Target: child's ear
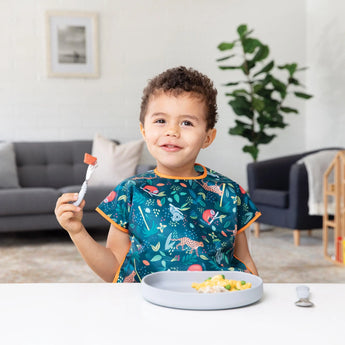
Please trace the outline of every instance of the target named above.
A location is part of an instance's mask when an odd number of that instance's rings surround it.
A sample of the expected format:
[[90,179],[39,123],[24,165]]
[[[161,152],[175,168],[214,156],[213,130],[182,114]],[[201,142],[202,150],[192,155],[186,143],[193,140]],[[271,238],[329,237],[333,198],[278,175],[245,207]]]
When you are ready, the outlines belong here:
[[145,129],[142,123],[140,121],[140,129],[143,139],[146,140],[145,135]]
[[207,134],[203,145],[202,148],[206,148],[211,145],[214,140],[216,136],[217,130],[214,128],[207,130]]

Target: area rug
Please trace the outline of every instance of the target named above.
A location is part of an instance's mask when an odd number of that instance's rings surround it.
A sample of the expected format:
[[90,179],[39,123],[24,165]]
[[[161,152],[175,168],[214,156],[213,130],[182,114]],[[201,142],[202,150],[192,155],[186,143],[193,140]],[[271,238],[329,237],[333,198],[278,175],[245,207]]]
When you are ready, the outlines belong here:
[[[67,234],[62,231],[54,231],[6,234],[0,234],[0,283],[99,283],[103,281],[86,265]],[[305,231],[301,235],[301,243],[299,247],[294,247],[292,230],[275,228],[269,231],[263,231],[259,238],[255,238],[250,230],[247,234],[250,249],[260,275],[265,283],[345,283],[345,266],[337,266],[324,259],[323,255],[322,236],[321,230],[314,230],[309,237]],[[105,244],[106,238],[106,232],[91,232],[92,236],[100,243]]]
[[[329,261],[324,258],[322,236],[322,230],[313,230],[310,237],[305,230],[301,232],[301,242],[299,247],[294,245],[292,230],[288,229],[275,228],[271,231],[262,232],[259,238],[255,238],[252,234],[249,237],[249,242],[253,258],[257,266],[260,275],[265,282],[272,283],[345,283],[345,266],[339,266]],[[329,253],[333,251],[333,246],[329,246]]]

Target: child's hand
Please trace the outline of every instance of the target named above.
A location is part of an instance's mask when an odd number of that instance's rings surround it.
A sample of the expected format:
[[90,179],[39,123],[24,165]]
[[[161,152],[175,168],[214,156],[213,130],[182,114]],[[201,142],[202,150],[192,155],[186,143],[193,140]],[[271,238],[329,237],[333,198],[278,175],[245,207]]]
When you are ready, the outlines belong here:
[[61,226],[67,231],[71,234],[75,234],[79,232],[84,228],[81,221],[83,216],[83,212],[82,210],[85,205],[85,200],[78,206],[74,206],[72,203],[78,199],[78,194],[70,193],[66,193],[61,196],[57,201],[55,209],[55,214],[58,221]]

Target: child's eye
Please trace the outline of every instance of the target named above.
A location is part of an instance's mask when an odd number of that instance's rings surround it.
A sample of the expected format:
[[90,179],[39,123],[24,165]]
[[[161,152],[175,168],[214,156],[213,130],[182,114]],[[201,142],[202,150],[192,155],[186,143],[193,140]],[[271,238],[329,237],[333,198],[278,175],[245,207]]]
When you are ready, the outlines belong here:
[[158,119],[154,121],[154,123],[158,123],[161,124],[165,123],[165,120],[163,119]]
[[182,122],[182,125],[185,126],[193,126],[193,123],[190,121],[186,120]]

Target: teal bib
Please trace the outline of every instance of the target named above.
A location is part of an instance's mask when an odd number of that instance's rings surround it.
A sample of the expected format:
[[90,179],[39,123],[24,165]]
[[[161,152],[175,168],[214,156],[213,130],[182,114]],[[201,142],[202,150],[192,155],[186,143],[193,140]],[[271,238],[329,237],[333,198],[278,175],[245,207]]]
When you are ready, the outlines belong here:
[[197,164],[194,169],[201,175],[191,178],[174,177],[161,175],[155,170],[125,180],[114,189],[98,207],[96,210],[120,230],[128,233],[131,243],[129,250],[115,277],[114,282],[140,282],[144,276],[153,272],[170,270],[174,271],[183,270],[224,270],[249,271],[243,263],[233,255],[236,235],[250,225],[260,214],[246,192],[234,181],[216,172]]

